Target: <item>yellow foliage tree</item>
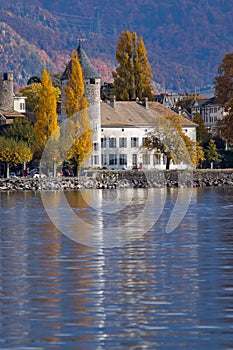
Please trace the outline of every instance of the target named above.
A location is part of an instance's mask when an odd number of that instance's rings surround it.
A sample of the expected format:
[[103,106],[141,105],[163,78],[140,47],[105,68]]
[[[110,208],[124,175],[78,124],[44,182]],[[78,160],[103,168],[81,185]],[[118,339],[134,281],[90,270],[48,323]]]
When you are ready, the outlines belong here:
[[90,155],[93,149],[93,145],[91,139],[92,133],[87,109],[88,105],[87,100],[84,94],[85,94],[84,84],[82,70],[79,60],[78,56],[77,51],[73,51],[72,54],[71,65],[71,69],[69,73],[68,85],[65,89],[65,105],[67,117],[71,119],[70,128],[70,133],[73,138],[73,145],[67,154],[67,160],[73,160],[76,166],[80,166]]
[[145,45],[141,36],[138,40],[137,33],[127,30],[121,32],[116,51],[116,58],[119,64],[119,67],[117,67],[115,72],[112,73],[114,79],[115,91],[116,96],[118,100],[131,100],[137,97],[141,99],[144,97],[152,98],[152,89],[151,85],[152,81],[152,74],[150,64],[148,60]]
[[13,138],[0,137],[0,161],[5,162],[7,166],[6,171],[6,177],[9,177],[9,165],[11,164],[15,165],[31,161],[33,154],[29,146],[25,142],[12,139]]
[[34,127],[37,144],[39,150],[42,152],[46,144],[52,135],[53,140],[54,140],[52,149],[50,146],[49,159],[54,162],[53,168],[55,177],[56,168],[56,160],[58,156],[58,152],[56,142],[59,136],[59,131],[58,118],[56,110],[56,97],[55,90],[52,84],[49,74],[45,68],[42,73],[41,86],[39,100],[38,111],[36,115],[37,120]]

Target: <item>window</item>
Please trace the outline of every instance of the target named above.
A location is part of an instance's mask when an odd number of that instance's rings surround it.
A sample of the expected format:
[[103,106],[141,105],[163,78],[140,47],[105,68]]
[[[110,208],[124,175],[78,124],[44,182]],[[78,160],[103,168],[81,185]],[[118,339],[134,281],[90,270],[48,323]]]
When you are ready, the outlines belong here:
[[121,165],[127,165],[127,154],[120,154],[119,163]]
[[137,137],[131,137],[131,147],[138,147],[139,145],[139,138]]
[[147,138],[145,137],[143,137],[142,140],[142,146],[146,145],[145,144],[145,142]]
[[109,148],[116,148],[116,138],[109,138]]
[[117,155],[115,154],[109,154],[109,165],[117,165]]
[[150,154],[143,154],[143,164],[145,165],[149,165],[150,163]]
[[154,154],[153,157],[153,164],[156,165],[160,164],[160,156],[162,155],[158,154]]
[[98,155],[94,155],[93,157],[92,155],[92,164],[95,165],[99,165],[99,156]]
[[106,148],[107,144],[107,139],[105,138],[101,138],[101,148]]
[[101,164],[102,166],[106,166],[107,164],[107,155],[105,154],[101,154]]
[[20,103],[20,109],[21,111],[25,110],[25,103]]
[[127,146],[127,138],[125,137],[120,137],[119,140],[119,147],[122,148],[126,148]]
[[95,84],[95,79],[93,78],[90,79],[90,84]]
[[137,167],[137,154],[133,154],[132,157],[132,161],[133,167]]
[[94,150],[97,151],[99,149],[98,144],[99,143],[97,143],[92,144],[94,145]]

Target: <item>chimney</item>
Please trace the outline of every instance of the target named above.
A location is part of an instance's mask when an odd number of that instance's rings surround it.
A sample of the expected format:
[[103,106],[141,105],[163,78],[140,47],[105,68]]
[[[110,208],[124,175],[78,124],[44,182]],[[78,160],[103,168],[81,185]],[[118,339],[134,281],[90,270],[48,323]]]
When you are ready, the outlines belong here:
[[143,102],[143,106],[146,108],[144,109],[148,109],[148,97],[145,97],[144,101]]
[[111,98],[110,102],[110,106],[115,109],[116,109],[116,96],[115,95]]

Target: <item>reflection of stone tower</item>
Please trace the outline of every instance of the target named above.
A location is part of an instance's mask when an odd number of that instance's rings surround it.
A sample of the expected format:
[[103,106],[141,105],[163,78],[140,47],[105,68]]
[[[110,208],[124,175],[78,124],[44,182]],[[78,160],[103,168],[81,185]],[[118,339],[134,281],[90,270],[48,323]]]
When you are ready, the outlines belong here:
[[2,109],[6,111],[13,112],[14,110],[14,104],[13,85],[13,73],[4,73],[4,74],[0,76],[0,109]]
[[[100,105],[100,75],[96,71],[93,65],[82,48],[80,44],[77,50],[80,63],[82,70],[84,81],[85,93],[88,103],[88,112],[92,130],[92,138],[94,149],[91,160],[91,165],[96,167],[100,166],[101,156],[100,142],[101,136],[101,128]],[[68,75],[71,69],[71,60],[67,66],[61,78],[61,83],[62,101],[61,112],[63,116],[65,114],[64,101],[64,89],[68,82]]]

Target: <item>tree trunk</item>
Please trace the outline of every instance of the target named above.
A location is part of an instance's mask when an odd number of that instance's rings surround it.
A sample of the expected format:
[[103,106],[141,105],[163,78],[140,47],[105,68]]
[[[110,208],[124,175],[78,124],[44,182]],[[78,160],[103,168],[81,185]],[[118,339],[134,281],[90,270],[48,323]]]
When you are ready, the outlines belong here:
[[56,175],[56,161],[53,161],[53,176],[55,179]]
[[170,169],[170,165],[171,159],[170,157],[166,157],[166,170],[169,170]]
[[6,166],[6,178],[9,178],[10,177],[9,164],[7,161]]
[[211,164],[211,169],[213,169],[213,162],[209,163]]

